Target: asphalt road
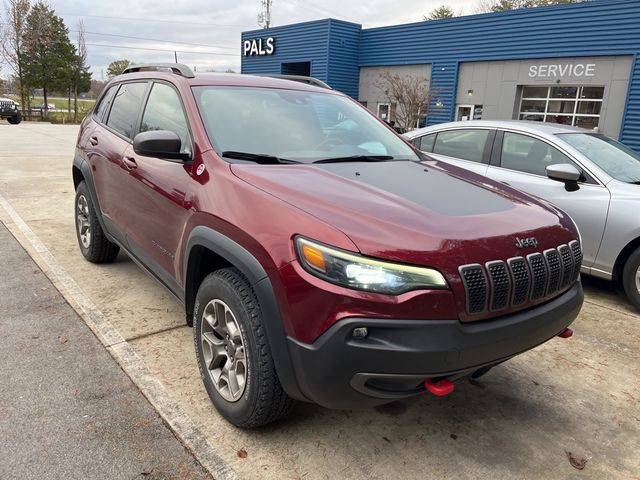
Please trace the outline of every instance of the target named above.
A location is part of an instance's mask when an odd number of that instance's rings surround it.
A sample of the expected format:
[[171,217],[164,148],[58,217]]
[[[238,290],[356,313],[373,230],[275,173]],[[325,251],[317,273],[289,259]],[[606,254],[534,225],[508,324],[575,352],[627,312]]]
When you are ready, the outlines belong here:
[[0,479],[200,479],[210,478],[203,468],[179,442],[140,392],[5,227],[0,223],[0,371]]
[[[76,308],[74,294],[55,272],[59,268],[76,283],[95,314],[109,323],[113,334],[102,342],[120,362],[126,349],[136,361],[123,367],[203,464],[216,473],[216,478],[241,478],[263,480],[299,479],[488,479],[605,479],[640,480],[640,316],[609,283],[585,280],[586,302],[573,327],[575,335],[568,340],[554,339],[499,366],[476,382],[458,381],[455,392],[447,397],[419,396],[376,409],[330,410],[302,403],[287,420],[256,431],[242,431],[228,424],[215,411],[204,389],[195,362],[192,331],[185,324],[182,307],[123,254],[110,265],[95,265],[84,260],[78,249],[74,231],[73,192],[70,169],[78,127],[27,123],[14,126],[0,123],[0,218]],[[47,254],[58,266],[52,270],[41,261]],[[24,235],[25,226],[39,239],[36,243]],[[83,380],[91,383],[93,371],[83,370]],[[67,343],[54,348],[70,347],[72,339]],[[116,395],[109,388],[104,395]],[[229,475],[218,474],[226,468]]]

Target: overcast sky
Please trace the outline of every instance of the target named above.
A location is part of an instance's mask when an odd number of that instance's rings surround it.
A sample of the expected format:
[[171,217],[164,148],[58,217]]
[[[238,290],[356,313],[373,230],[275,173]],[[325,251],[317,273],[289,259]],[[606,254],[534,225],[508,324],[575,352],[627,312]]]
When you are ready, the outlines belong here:
[[[106,66],[113,60],[127,58],[137,63],[153,61],[173,62],[173,51],[178,50],[178,60],[200,70],[240,70],[240,36],[242,31],[258,28],[256,17],[260,10],[260,0],[177,0],[169,1],[147,0],[50,0],[51,5],[64,20],[70,31],[70,37],[75,43],[78,20],[84,19],[89,62],[95,79],[106,76]],[[371,0],[366,2],[353,0],[325,0],[321,2],[301,0],[273,0],[272,22],[274,26],[330,17],[353,21],[368,27],[405,23],[417,21],[434,8],[445,3],[458,12],[465,6],[467,13],[471,13],[473,2],[461,0]],[[169,51],[139,50],[141,48]],[[114,48],[116,46],[137,48]]]

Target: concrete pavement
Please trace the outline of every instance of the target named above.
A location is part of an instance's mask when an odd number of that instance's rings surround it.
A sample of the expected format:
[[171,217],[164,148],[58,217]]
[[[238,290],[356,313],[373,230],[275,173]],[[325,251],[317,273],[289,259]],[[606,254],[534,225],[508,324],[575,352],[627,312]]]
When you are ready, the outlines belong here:
[[4,480],[15,479],[59,479],[63,478],[108,479],[205,479],[210,477],[173,435],[138,389],[124,373],[51,283],[4,226],[0,224],[0,251],[3,259],[0,265],[0,383],[0,478]]
[[[216,414],[201,384],[194,358],[191,330],[185,326],[183,312],[170,296],[123,255],[113,265],[93,265],[84,261],[77,248],[73,225],[73,188],[70,171],[76,128],[67,126],[22,124],[18,126],[0,125],[0,193],[26,224],[132,349],[213,450],[225,467],[231,467],[240,477],[260,479],[303,478],[307,479],[414,478],[595,478],[634,478],[640,470],[640,382],[640,316],[606,283],[587,282],[587,302],[574,327],[576,335],[568,340],[555,339],[496,368],[478,382],[460,382],[454,395],[443,398],[425,396],[370,410],[332,411],[311,405],[300,405],[288,420],[258,431],[245,432],[232,427]],[[0,217],[36,259],[40,255],[2,207]],[[577,461],[587,460],[583,471],[571,465],[567,452]],[[197,458],[202,453],[198,447],[193,449]]]

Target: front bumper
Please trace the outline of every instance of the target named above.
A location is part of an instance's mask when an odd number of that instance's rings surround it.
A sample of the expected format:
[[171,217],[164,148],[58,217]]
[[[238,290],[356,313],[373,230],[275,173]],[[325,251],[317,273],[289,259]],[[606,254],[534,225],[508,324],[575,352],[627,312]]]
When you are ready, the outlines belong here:
[[[577,316],[583,303],[582,287],[579,280],[571,289],[553,300],[528,310],[495,319],[466,323],[455,320],[398,320],[359,318],[348,318],[336,323],[312,344],[305,344],[289,337],[288,344],[298,383],[306,398],[327,408],[351,408],[359,406],[373,406],[425,392],[422,382],[427,378],[447,378],[453,380],[469,375],[485,367],[495,365],[551,339],[572,323]],[[352,332],[355,327],[368,327],[368,336],[362,339],[353,339]]]
[[9,106],[0,105],[0,117],[4,118],[16,116],[19,110]]

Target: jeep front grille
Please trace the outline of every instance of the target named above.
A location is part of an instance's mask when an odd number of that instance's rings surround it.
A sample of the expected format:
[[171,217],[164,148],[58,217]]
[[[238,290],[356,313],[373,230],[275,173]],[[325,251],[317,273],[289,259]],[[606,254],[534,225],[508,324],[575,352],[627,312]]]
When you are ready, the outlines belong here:
[[492,312],[524,305],[528,302],[548,297],[565,290],[577,280],[582,260],[582,252],[578,241],[572,241],[568,245],[564,244],[556,248],[530,254],[525,257],[510,258],[505,262],[500,260],[488,262],[484,265],[476,264],[465,265],[459,268],[466,294],[466,308],[469,315],[477,315],[488,310]]

